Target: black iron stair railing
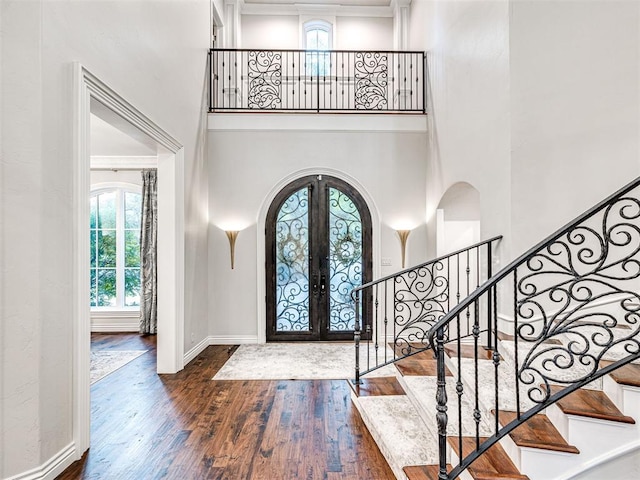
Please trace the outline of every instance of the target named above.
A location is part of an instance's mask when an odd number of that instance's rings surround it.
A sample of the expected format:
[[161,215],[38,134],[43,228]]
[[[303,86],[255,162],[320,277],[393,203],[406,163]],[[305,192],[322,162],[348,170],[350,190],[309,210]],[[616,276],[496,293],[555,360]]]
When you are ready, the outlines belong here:
[[[368,283],[354,289],[352,293],[356,311],[355,326],[355,382],[359,383],[362,375],[429,348],[427,335],[431,328],[454,306],[491,276],[495,245],[503,237],[497,236],[400,272]],[[361,371],[361,359],[364,367]],[[362,344],[363,336],[366,343]]]
[[224,49],[210,49],[209,54],[210,82],[209,97],[209,112],[235,112],[240,111],[263,112],[387,113],[425,113],[425,86],[426,58],[424,52],[397,51],[295,50]]
[[[439,318],[428,334],[428,341],[435,352],[438,364],[437,373],[436,412],[439,443],[439,480],[455,478],[490,447],[521,424],[570,393],[598,379],[619,367],[640,357],[640,177],[604,200],[544,240],[507,266]],[[461,455],[457,464],[448,458],[448,443],[453,443],[462,453],[463,425],[472,425],[475,448]],[[458,371],[457,377],[445,377],[445,348],[451,344],[450,353]],[[501,427],[501,412],[515,412],[517,418]],[[456,383],[452,398],[447,397],[447,381]],[[465,345],[474,352],[471,358],[464,358],[461,353]],[[463,378],[464,370],[474,379],[468,382]],[[447,473],[447,460],[453,463],[453,468]],[[600,360],[612,360],[611,365]],[[483,370],[486,376],[478,378]]]

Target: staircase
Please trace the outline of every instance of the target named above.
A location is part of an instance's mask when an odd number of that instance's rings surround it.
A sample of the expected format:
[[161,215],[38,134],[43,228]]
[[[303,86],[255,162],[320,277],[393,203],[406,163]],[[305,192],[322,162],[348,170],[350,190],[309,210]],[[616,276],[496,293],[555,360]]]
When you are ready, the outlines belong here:
[[[496,238],[361,287],[352,294],[359,312],[356,322],[356,376],[353,386],[353,401],[398,479],[572,479],[600,464],[640,448],[640,178],[616,192],[524,254],[495,275],[491,275]],[[366,374],[392,362],[398,371],[394,377],[366,378]],[[360,324],[372,326],[363,332],[357,331]]]

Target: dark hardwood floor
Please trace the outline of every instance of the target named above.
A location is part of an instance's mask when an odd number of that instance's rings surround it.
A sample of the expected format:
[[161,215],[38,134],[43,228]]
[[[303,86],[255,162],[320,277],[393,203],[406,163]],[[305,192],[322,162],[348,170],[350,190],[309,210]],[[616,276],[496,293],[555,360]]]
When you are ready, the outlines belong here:
[[91,348],[136,349],[150,348],[148,352],[94,384],[91,389],[92,424],[90,449],[81,460],[70,466],[58,479],[178,479],[185,480],[208,479],[265,479],[276,480],[299,479],[371,479],[382,480],[395,478],[351,402],[349,384],[345,381],[212,381],[213,376],[229,357],[229,346],[210,346],[177,375],[156,375],[155,337],[140,337],[135,334],[104,335],[93,334]]

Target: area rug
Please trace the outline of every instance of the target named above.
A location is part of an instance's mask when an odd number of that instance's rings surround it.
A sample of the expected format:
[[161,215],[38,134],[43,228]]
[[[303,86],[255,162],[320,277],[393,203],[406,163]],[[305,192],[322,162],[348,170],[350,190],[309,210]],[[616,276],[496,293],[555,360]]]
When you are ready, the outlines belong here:
[[[265,344],[246,344],[239,347],[212,379],[217,380],[285,380],[289,379],[302,380],[325,379],[352,379],[355,375],[355,360],[354,345],[346,343],[269,343]],[[371,376],[391,376],[396,374],[394,365],[388,365],[368,375]],[[389,349],[389,359],[394,355]]]
[[148,350],[125,351],[105,350],[91,351],[90,372],[90,382],[92,384],[137,358]]

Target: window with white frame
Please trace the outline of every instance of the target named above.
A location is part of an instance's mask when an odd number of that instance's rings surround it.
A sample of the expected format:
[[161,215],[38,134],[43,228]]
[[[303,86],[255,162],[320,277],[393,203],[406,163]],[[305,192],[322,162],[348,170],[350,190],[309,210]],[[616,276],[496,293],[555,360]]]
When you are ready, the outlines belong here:
[[90,303],[92,309],[106,309],[113,310],[138,308],[140,303],[140,233],[142,198],[140,188],[135,186],[117,186],[97,189],[91,192],[90,203],[90,278],[91,282]]
[[306,63],[307,73],[313,75],[330,75],[331,63],[330,54],[329,50],[332,50],[333,38],[333,27],[331,23],[323,20],[313,20],[303,23],[303,48],[308,51],[306,54]]

